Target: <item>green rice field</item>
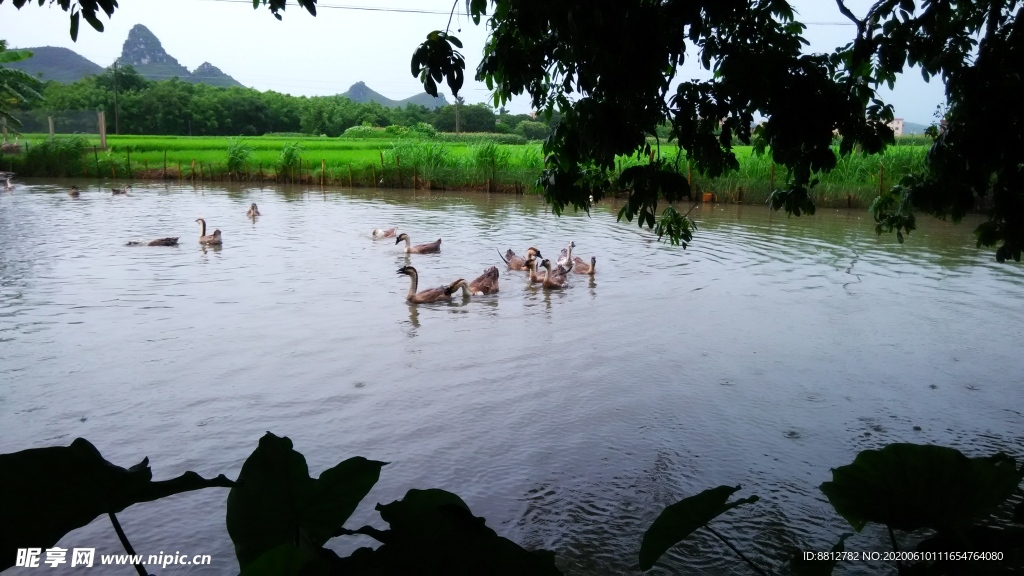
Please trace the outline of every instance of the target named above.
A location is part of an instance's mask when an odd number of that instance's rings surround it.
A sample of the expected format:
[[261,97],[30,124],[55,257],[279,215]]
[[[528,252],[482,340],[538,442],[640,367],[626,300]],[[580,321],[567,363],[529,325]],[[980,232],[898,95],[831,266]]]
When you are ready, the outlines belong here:
[[[487,135],[463,135],[464,141],[429,139],[335,138],[300,136],[271,136],[240,138],[160,136],[107,136],[108,150],[99,149],[98,135],[47,136],[30,134],[21,136],[22,153],[0,155],[0,170],[9,170],[23,176],[53,176],[130,179],[156,178],[189,181],[243,181],[284,182],[331,186],[472,189],[515,192],[535,192],[534,183],[544,165],[540,143],[502,144],[487,140]],[[879,155],[854,154],[841,159],[836,169],[819,177],[820,183],[813,190],[815,200],[823,205],[865,206],[883,188],[891,186],[906,174],[923,171],[927,145],[895,145]],[[678,158],[680,166],[689,173],[698,199],[708,194],[717,202],[764,202],[773,187],[786,183],[786,168],[773,164],[767,155],[755,156],[750,146],[734,148],[741,169],[713,179],[689,170],[685,157]],[[661,145],[660,156],[677,161],[678,147]],[[647,160],[625,156],[618,161],[618,171]]]

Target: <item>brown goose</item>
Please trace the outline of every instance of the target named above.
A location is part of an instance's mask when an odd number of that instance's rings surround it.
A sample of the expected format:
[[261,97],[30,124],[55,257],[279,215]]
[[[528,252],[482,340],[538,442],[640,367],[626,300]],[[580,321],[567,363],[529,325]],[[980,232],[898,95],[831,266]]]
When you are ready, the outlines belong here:
[[499,273],[497,267],[493,266],[485,270],[483,274],[471,282],[467,282],[463,279],[458,280],[450,285],[450,289],[453,294],[462,288],[464,296],[477,295],[485,295],[494,294],[499,291],[499,287],[498,283]]
[[131,184],[125,186],[122,188],[111,188],[112,195],[127,195],[131,190]]
[[566,279],[565,275],[552,274],[551,264],[549,260],[546,259],[541,262],[541,266],[545,268],[545,273],[542,282],[543,289],[562,289],[565,287]]
[[526,263],[527,259],[533,256],[543,258],[539,250],[533,247],[529,247],[526,251],[526,256],[524,257],[517,256],[510,248],[503,257],[499,250],[499,255],[506,264],[510,270],[516,270],[523,271],[528,270]]
[[253,218],[257,217],[261,215],[259,211],[256,203],[252,203],[246,214],[248,218]]
[[397,227],[392,227],[394,228],[382,229],[379,228],[372,230],[371,235],[374,239],[378,239],[395,237],[397,234]]
[[168,237],[164,238],[156,239],[146,243],[139,241],[131,241],[126,244],[128,246],[177,246],[178,244],[179,237]]
[[73,198],[77,198],[80,196],[80,192],[77,186],[73,185],[68,192],[68,195]]
[[418,283],[418,273],[414,267],[410,266],[405,266],[397,270],[397,274],[402,274],[410,276],[411,280],[411,285],[406,300],[411,303],[429,303],[443,301],[450,301],[453,290],[451,286],[443,286],[424,290],[417,293]]
[[595,273],[596,257],[591,257],[589,264],[577,256],[574,260],[573,272],[577,274],[584,274],[593,276]]
[[222,245],[222,236],[221,231],[217,229],[210,235],[206,235],[206,223],[204,218],[197,218],[195,222],[201,223],[202,228],[201,231],[201,235],[199,239],[199,244],[210,245]]
[[442,241],[439,237],[435,242],[424,244],[415,245],[413,246],[408,235],[403,233],[396,236],[396,245],[404,240],[406,244],[404,251],[410,254],[418,254],[439,253],[440,251]]
[[525,266],[528,273],[528,284],[535,284],[533,283],[543,282],[543,277],[538,274],[537,270],[539,263],[537,259],[531,256],[525,262]]

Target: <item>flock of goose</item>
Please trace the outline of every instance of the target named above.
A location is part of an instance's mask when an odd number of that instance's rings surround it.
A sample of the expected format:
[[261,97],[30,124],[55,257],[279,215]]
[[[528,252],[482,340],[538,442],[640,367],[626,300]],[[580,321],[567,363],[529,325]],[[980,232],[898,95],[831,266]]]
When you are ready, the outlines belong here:
[[[498,254],[510,270],[527,272],[530,284],[539,283],[544,289],[559,290],[566,287],[570,273],[594,276],[597,257],[591,257],[589,263],[578,257],[573,258],[572,251],[576,244],[571,240],[562,250],[553,270],[550,259],[545,259],[536,247],[528,247],[524,256],[519,256],[510,249],[504,255]],[[396,273],[409,276],[412,281],[406,299],[409,303],[428,303],[452,300],[452,296],[461,289],[464,297],[495,294],[499,291],[499,272],[497,266],[491,266],[473,281],[458,279],[446,285],[418,291],[419,277],[418,271],[412,266],[402,266]],[[413,245],[407,233],[398,233],[397,228],[371,230],[371,236],[375,239],[395,238],[395,245],[405,242],[404,252],[408,254],[431,254],[440,253],[442,238],[430,243]],[[539,268],[544,268],[543,275],[539,274]]]
[[[591,257],[588,262],[571,254],[576,242],[570,241],[553,266],[550,260],[544,258],[536,247],[528,247],[524,256],[517,255],[510,249],[500,256],[510,270],[527,272],[529,284],[539,283],[546,290],[560,290],[566,287],[570,273],[591,276],[595,275],[596,257]],[[396,273],[409,276],[412,281],[406,299],[410,303],[428,303],[452,300],[452,296],[461,289],[464,297],[495,294],[499,291],[499,272],[497,266],[491,266],[480,276],[469,282],[461,278],[440,287],[418,291],[419,277],[418,271],[412,266],[403,266]],[[440,254],[442,238],[430,243],[413,245],[408,234],[398,232],[397,228],[371,230],[371,236],[376,240],[395,237],[395,245],[405,242],[404,250],[405,254]],[[199,243],[205,246],[218,246],[223,244],[221,229],[215,229],[212,234],[207,234],[207,225],[204,218],[196,218],[201,227]],[[127,246],[177,246],[180,237],[163,237],[148,242],[140,241],[129,241]],[[252,203],[245,216],[254,220],[261,215],[256,203]],[[112,195],[129,195],[132,186],[127,185],[121,188],[110,188]],[[0,179],[6,180],[6,190],[13,190],[10,180],[14,173],[0,172]],[[67,193],[73,198],[80,198],[80,190],[73,185]],[[538,272],[541,268],[545,269],[542,275]]]

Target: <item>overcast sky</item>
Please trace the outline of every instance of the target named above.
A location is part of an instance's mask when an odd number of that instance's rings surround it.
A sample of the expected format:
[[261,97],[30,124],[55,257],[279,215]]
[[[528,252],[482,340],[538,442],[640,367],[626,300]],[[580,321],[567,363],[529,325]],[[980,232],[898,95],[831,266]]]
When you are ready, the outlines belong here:
[[[160,39],[165,50],[191,71],[207,60],[246,86],[300,95],[328,95],[342,92],[359,80],[392,100],[405,98],[423,90],[409,69],[412,52],[430,30],[445,29],[452,0],[320,0],[318,15],[315,19],[292,2],[279,23],[265,7],[253,11],[251,0],[119,0],[120,7],[99,34],[82,20],[78,43],[70,41],[68,14],[54,6],[39,7],[34,0],[19,11],[9,2],[0,3],[0,35],[13,47],[64,46],[105,67],[119,56],[130,27],[141,22]],[[851,40],[856,30],[839,13],[834,3],[822,0],[790,0],[807,26],[808,51],[826,52]],[[936,106],[944,101],[942,82],[925,83],[916,70],[902,78],[894,92],[882,91],[883,96],[906,121],[930,125]],[[476,26],[464,15],[457,14],[450,28],[463,41],[468,73],[463,95],[469,103],[489,101],[487,87],[470,79],[480,59],[486,32],[483,26]],[[846,3],[857,15],[865,13],[872,0],[850,0]],[[688,65],[680,76],[685,79],[708,77],[698,66]],[[528,101],[523,97],[508,106],[512,112],[528,112]],[[457,10],[465,10],[465,0],[459,0]]]

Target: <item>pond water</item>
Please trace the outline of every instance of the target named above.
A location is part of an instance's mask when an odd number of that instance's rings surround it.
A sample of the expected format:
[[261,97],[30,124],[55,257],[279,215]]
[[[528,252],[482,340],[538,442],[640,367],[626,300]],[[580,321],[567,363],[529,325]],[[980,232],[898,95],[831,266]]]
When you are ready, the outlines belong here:
[[[973,247],[974,220],[954,225],[926,218],[902,247],[890,236],[877,237],[865,211],[821,211],[814,217],[790,218],[758,206],[702,206],[692,212],[701,227],[688,250],[663,244],[637,225],[615,222],[616,203],[599,204],[592,215],[554,217],[537,198],[419,191],[198,188],[140,183],[129,197],[114,197],[92,185],[75,201],[64,194],[68,182],[37,181],[0,196],[0,453],[90,439],[110,462],[127,467],[148,456],[157,480],[190,471],[234,477],[265,431],[290,437],[315,474],[354,454],[391,462],[347,526],[383,526],[372,506],[401,498],[409,488],[443,488],[457,493],[500,534],[525,546],[552,549],[565,574],[637,574],[640,537],[664,506],[712,486],[738,484],[762,501],[731,512],[713,524],[749,555],[777,568],[790,550],[827,550],[847,527],[816,487],[861,450],[896,442],[940,443],[976,456],[1003,450],[1020,457],[1024,440],[1019,343],[1024,335],[1024,269],[995,263],[992,252]],[[216,574],[238,572],[224,520],[227,490],[211,488],[129,508],[118,516],[138,553],[212,554]],[[423,287],[477,276],[509,247],[521,254],[531,244],[553,257],[572,239],[579,257],[597,256],[596,277],[573,276],[563,293],[527,288],[524,273],[501,270],[499,295],[412,307],[403,301],[410,282],[395,271],[408,263],[419,269]],[[749,569],[704,530],[667,554],[652,574],[747,574]],[[108,521],[104,517],[62,539],[61,546],[122,550]],[[370,229],[397,225],[417,243],[443,238],[441,254],[405,256],[393,240],[373,241]],[[223,249],[201,249],[197,216],[223,231]],[[860,550],[887,550],[888,535],[869,529],[849,541]],[[182,236],[177,248],[125,247],[126,240]],[[335,540],[339,553],[372,543],[367,539]],[[253,223],[244,216],[250,202],[258,203],[263,216]],[[179,566],[159,574],[199,573]],[[845,573],[863,572],[869,566],[848,564]]]

